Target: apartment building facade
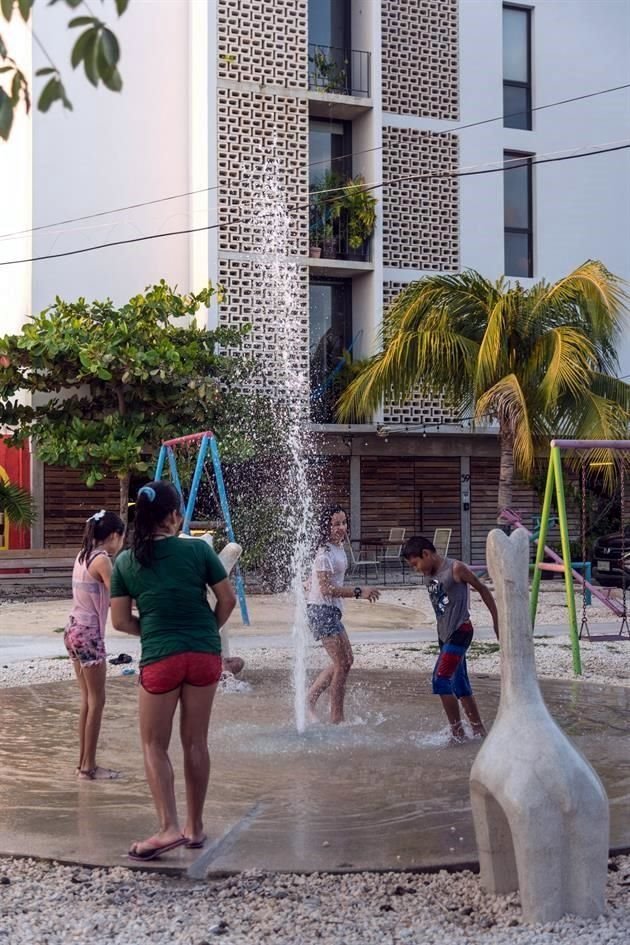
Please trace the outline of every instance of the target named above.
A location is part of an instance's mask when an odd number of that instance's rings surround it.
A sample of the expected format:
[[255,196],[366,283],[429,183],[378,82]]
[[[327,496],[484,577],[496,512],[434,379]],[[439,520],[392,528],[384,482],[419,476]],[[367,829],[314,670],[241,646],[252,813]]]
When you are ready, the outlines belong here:
[[[276,159],[294,221],[291,258],[298,271],[301,329],[295,341],[295,365],[311,372],[311,424],[327,462],[326,492],[350,506],[353,538],[378,541],[394,526],[429,532],[438,525],[453,528],[453,552],[479,561],[496,502],[498,451],[494,430],[476,428],[438,399],[384,404],[369,424],[336,424],[332,396],[344,351],[359,359],[375,352],[384,311],[401,288],[426,274],[473,268],[491,278],[556,279],[587,258],[601,258],[612,271],[630,278],[630,164],[627,151],[557,163],[535,164],[538,158],[590,150],[627,137],[630,98],[627,89],[570,102],[565,101],[625,84],[630,42],[630,7],[615,0],[545,0],[513,4],[492,0],[156,0],[149,6],[132,4],[120,27],[126,84],[123,95],[90,100],[91,90],[76,84],[74,115],[35,115],[31,127],[17,129],[22,158],[15,166],[30,205],[14,211],[13,220],[29,226],[179,193],[187,196],[105,218],[106,229],[39,231],[28,240],[33,255],[163,230],[210,227],[194,234],[89,254],[78,264],[61,258],[0,276],[11,280],[14,321],[49,304],[55,295],[125,298],[159,277],[192,289],[209,278],[226,287],[226,302],[207,313],[209,324],[252,322],[252,349],[264,354],[274,343],[274,320],[261,299],[255,233],[250,218],[256,200],[255,183],[268,156]],[[358,176],[374,187],[376,224],[369,238],[351,241],[348,209],[329,219],[316,192]],[[33,479],[45,506],[60,503],[59,473],[35,467]],[[535,511],[537,497],[523,485],[516,498],[525,512]],[[62,44],[58,25],[43,7],[40,27]],[[630,372],[630,349],[621,355],[623,373]]]

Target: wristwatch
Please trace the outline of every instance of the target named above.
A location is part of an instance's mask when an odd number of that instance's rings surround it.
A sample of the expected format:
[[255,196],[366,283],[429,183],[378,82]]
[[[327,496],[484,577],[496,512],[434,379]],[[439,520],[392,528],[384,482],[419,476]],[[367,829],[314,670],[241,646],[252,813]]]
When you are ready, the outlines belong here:
[[360,599],[362,595],[362,589],[359,585],[354,588],[354,595],[355,599]]

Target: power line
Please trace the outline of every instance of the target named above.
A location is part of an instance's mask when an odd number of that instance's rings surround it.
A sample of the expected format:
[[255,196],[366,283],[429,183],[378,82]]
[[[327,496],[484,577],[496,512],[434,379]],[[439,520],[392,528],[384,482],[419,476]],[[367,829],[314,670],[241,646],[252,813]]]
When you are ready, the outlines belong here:
[[[54,254],[49,254],[40,256],[0,262],[0,267],[41,261],[78,255],[108,248],[175,236],[191,234],[224,228],[245,221],[233,220],[225,223],[220,223],[155,234],[110,242]],[[497,173],[503,173],[511,168],[497,167],[463,171],[446,171],[438,173],[405,176],[366,186],[364,190],[373,190],[394,185],[402,182],[457,178]],[[625,143],[598,150],[555,157],[531,158],[523,157],[532,165],[554,163],[584,158],[629,149],[630,143]],[[302,207],[291,207],[293,211]]]
[[[54,223],[41,225],[0,235],[0,240],[5,240],[40,231],[113,214],[141,208],[220,189],[218,185],[185,192],[125,206],[75,217]],[[630,88],[630,82],[621,85],[560,100],[531,108],[527,111],[536,112],[592,98]],[[521,116],[524,112],[520,111],[505,114],[453,127],[446,128],[438,134],[453,134],[465,130],[504,120],[508,118]],[[365,149],[338,156],[331,160],[325,159],[307,164],[308,168],[330,163],[338,162],[364,154],[376,152],[382,150],[382,145],[371,148]]]
[[[91,232],[97,229],[110,229],[117,226],[131,226],[138,231],[138,225],[128,220],[118,222],[114,221],[85,227],[74,227],[70,230],[64,229],[50,229],[48,235],[52,236]],[[505,161],[496,161],[480,163],[466,167],[462,170],[471,170],[481,168],[503,166],[508,170],[511,165],[521,166],[523,162],[528,159],[520,154],[518,157]],[[348,188],[349,184],[342,184],[336,187],[320,188],[309,191],[306,196],[320,198],[324,195],[344,193]],[[221,208],[217,206],[194,209],[188,212],[189,217],[200,213],[208,214],[218,212]],[[540,158],[567,154],[565,149],[552,152],[548,152],[538,155]],[[603,148],[609,145],[622,143],[617,141],[598,144],[594,147]],[[8,234],[5,238],[0,237],[0,241],[9,241],[12,237]],[[329,200],[323,200],[322,203],[334,202],[334,197]],[[364,184],[361,189],[368,189],[372,185]],[[176,215],[182,215],[184,211],[179,210]]]

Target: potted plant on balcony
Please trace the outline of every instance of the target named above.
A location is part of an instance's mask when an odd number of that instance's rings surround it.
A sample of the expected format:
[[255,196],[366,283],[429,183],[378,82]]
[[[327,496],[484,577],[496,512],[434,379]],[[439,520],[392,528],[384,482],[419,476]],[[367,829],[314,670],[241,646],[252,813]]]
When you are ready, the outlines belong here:
[[325,52],[323,48],[316,48],[313,53],[309,56],[309,60],[312,65],[311,76],[311,87],[329,93],[347,94],[347,59],[342,65]]
[[340,194],[336,201],[337,210],[339,214],[343,211],[347,212],[348,244],[351,250],[359,250],[374,233],[376,218],[376,199],[371,191],[367,189],[365,180],[360,174],[346,182],[344,191]]

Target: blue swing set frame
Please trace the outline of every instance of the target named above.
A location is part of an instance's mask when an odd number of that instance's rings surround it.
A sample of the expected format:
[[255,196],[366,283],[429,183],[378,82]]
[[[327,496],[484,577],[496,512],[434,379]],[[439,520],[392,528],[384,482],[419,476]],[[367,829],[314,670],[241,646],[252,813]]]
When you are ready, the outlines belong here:
[[[179,493],[184,506],[184,496],[178,471],[174,447],[185,442],[199,442],[199,450],[188,499],[185,505],[182,531],[186,534],[190,534],[190,527],[208,450],[210,451],[226,532],[230,542],[235,542],[234,534],[222,469],[219,450],[215,435],[211,430],[164,441],[161,445],[156,467],[154,480],[162,480],[167,461],[168,463],[171,480]],[[249,627],[250,623],[242,576],[237,564],[235,571],[235,582],[243,623]]]

